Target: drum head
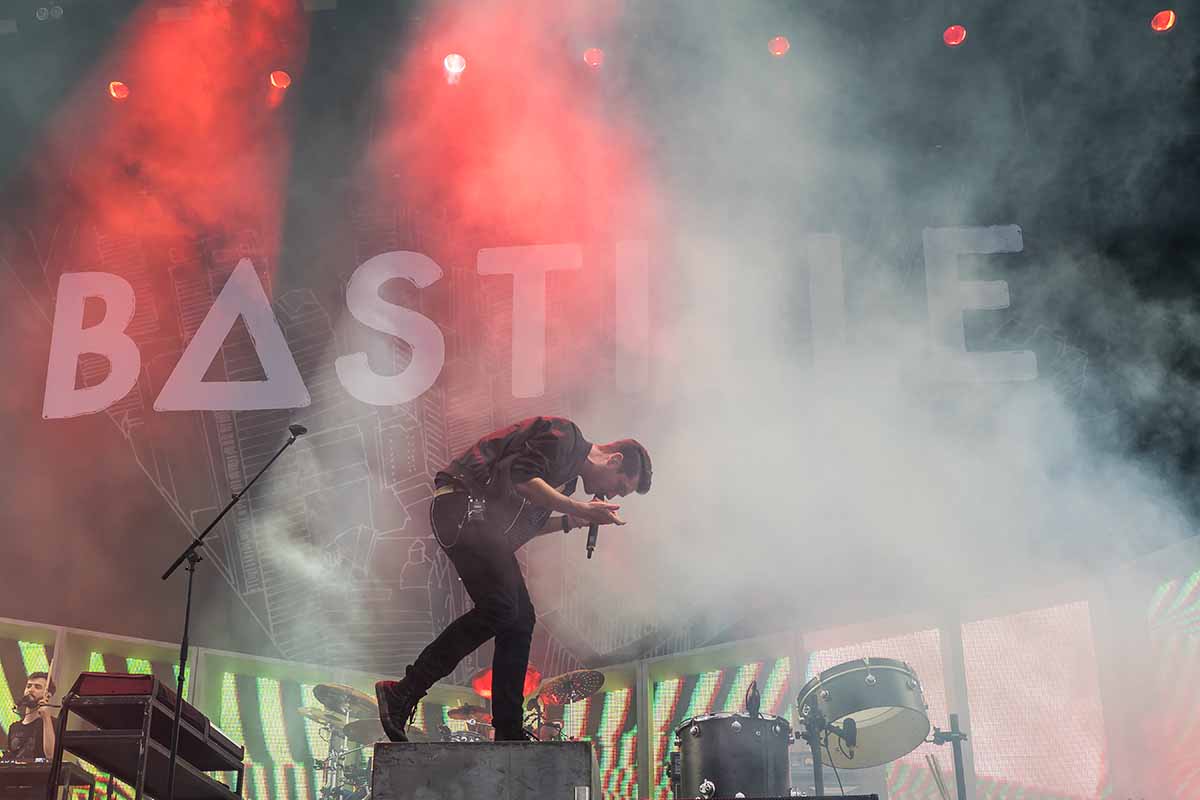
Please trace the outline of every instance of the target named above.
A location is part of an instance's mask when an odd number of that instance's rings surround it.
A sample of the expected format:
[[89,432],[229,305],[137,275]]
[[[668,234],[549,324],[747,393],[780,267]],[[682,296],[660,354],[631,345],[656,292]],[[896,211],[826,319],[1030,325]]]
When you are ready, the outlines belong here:
[[852,751],[837,734],[830,733],[827,743],[822,741],[821,754],[822,763],[842,769],[868,768],[890,762],[907,754],[924,741],[930,729],[922,688],[914,672],[903,662],[881,658],[866,658],[843,663],[824,671],[805,685],[799,694],[800,718],[819,712],[832,725],[843,728],[847,719],[852,718],[857,726],[857,742]]

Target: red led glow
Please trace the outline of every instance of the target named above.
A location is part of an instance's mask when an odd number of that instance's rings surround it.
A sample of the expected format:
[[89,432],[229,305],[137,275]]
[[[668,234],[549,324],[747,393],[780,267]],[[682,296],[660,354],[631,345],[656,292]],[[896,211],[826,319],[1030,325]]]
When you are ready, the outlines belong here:
[[790,48],[790,43],[787,37],[780,35],[772,38],[768,43],[768,49],[771,55],[778,57],[782,56],[788,52]]
[[1167,9],[1159,12],[1154,15],[1151,20],[1150,25],[1153,30],[1157,32],[1165,32],[1171,30],[1174,26],[1176,22],[1176,15],[1173,10]]
[[605,55],[602,49],[593,47],[584,51],[583,56],[584,62],[590,67],[594,69],[600,68],[603,64]]
[[[480,696],[486,698],[492,698],[492,668],[486,668],[472,677],[470,681],[471,688]],[[526,673],[522,692],[525,697],[531,696],[541,683],[542,675],[536,668],[528,665]]]
[[272,86],[278,89],[286,89],[291,85],[292,79],[288,72],[281,70],[276,70],[270,73],[269,79]]
[[130,90],[127,85],[120,81],[111,81],[108,86],[108,91],[111,98],[118,101],[122,101],[128,98],[130,94]]
[[962,45],[966,40],[967,36],[967,32],[964,26],[955,24],[948,27],[943,33],[942,37],[945,44],[950,47],[956,47]]

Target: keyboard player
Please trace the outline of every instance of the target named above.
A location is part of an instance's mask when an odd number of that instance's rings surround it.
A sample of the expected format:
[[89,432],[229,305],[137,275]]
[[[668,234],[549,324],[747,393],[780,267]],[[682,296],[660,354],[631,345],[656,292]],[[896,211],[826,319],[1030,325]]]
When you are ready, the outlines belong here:
[[12,724],[8,731],[8,743],[4,753],[4,760],[32,761],[36,759],[48,759],[53,756],[57,729],[57,718],[52,715],[50,704],[56,687],[44,671],[29,674],[22,697],[17,701],[15,709],[21,718]]

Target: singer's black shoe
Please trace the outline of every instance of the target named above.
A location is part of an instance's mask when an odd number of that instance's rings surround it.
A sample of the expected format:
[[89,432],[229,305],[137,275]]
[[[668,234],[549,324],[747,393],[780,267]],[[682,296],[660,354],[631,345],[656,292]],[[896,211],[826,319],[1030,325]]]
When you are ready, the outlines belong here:
[[405,678],[399,681],[384,680],[376,682],[375,691],[379,709],[379,717],[385,733],[391,742],[408,742],[405,727],[412,722],[415,717],[419,701],[427,692],[415,688],[410,666]]

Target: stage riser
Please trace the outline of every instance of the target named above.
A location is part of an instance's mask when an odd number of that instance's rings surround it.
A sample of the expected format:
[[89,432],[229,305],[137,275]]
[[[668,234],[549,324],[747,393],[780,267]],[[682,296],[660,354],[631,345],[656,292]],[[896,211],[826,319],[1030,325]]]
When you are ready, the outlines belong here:
[[589,742],[436,742],[432,743],[389,743],[375,745],[372,779],[372,800],[598,800],[598,772]]

